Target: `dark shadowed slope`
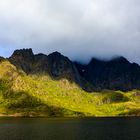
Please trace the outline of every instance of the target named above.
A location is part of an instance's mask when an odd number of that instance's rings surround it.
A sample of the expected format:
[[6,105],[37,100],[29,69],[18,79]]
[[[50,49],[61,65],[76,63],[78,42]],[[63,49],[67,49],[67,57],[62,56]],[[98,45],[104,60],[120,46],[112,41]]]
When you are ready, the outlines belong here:
[[140,66],[134,63],[130,63],[128,60],[123,57],[119,57],[108,61],[104,61],[93,58],[88,65],[83,66],[80,64],[76,63],[77,68],[80,74],[90,83],[96,88],[94,89],[105,89],[120,90],[124,90],[140,89]]

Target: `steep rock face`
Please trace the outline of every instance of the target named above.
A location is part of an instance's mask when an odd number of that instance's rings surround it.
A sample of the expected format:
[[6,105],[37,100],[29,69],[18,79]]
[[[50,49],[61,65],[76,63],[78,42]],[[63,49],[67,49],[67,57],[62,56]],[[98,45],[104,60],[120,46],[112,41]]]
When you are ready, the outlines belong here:
[[54,52],[54,53],[47,55],[49,56],[42,54],[38,54],[34,55],[32,49],[22,49],[20,50],[16,50],[9,59],[9,61],[17,67],[21,69],[28,74],[47,73],[52,77],[55,78],[66,78],[75,82],[79,84],[80,84],[80,76],[73,62],[70,61],[69,58],[68,58],[64,56],[58,52]]
[[43,54],[36,54],[38,55],[34,55],[34,63],[32,64],[34,64],[32,69],[32,73],[44,73],[48,72],[48,56]]
[[9,61],[17,67],[21,69],[27,73],[30,73],[32,70],[33,65],[34,61],[35,57],[34,59],[34,53],[33,55],[32,49],[21,49],[23,50],[18,50],[14,51],[14,52],[10,58],[9,57]]
[[71,61],[66,57],[62,56],[60,53],[56,52],[53,53],[49,55],[48,54],[49,65],[50,71],[53,76],[58,77],[61,75],[66,75],[67,77],[67,74],[71,74],[73,71],[73,65]]
[[74,63],[72,61],[71,62],[69,58],[62,55],[62,54],[58,52],[54,52],[48,55],[48,64],[49,72],[52,76],[53,77],[60,78],[64,77],[62,78],[66,78],[73,82],[75,82],[81,86],[82,85],[81,78],[81,77],[78,72],[77,68],[76,68]]
[[77,68],[82,76],[89,82],[93,85],[95,89],[103,89],[122,90],[129,90],[137,88],[135,89],[140,89],[140,66],[134,63],[132,64],[126,59],[123,57],[119,57],[108,61],[104,61],[96,59],[92,59],[88,65],[81,67],[83,66],[76,64]]
[[41,54],[34,55],[33,51],[31,50],[33,49],[22,49],[20,50],[16,50],[9,59],[9,61],[13,64],[18,68],[23,70],[25,73],[30,74],[37,73],[46,72],[48,69],[48,59],[47,55]]

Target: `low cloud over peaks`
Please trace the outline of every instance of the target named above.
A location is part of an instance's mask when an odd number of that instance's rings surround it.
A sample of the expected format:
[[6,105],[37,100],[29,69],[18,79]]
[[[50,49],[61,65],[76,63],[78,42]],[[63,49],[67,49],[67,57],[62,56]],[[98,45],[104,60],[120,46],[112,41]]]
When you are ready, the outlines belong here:
[[42,52],[47,54],[53,51],[58,51],[69,57],[73,60],[77,60],[79,61],[86,62],[90,60],[92,56],[96,57],[109,59],[115,55],[122,55],[126,57],[131,61],[134,61],[140,63],[140,8],[140,1],[136,0],[80,0],[24,0],[2,0],[0,3],[0,32],[0,55],[9,56],[14,49],[25,48],[33,48],[35,53]]

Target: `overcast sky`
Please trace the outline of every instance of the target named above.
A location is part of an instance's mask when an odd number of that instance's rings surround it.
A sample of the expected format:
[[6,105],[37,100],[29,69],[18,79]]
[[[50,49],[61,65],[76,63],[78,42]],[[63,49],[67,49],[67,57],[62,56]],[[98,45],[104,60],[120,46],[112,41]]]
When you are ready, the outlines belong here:
[[79,60],[85,62],[91,59],[92,56],[102,58],[110,58],[113,56],[122,55],[126,57],[131,61],[134,61],[140,63],[140,1],[138,0],[0,0],[0,55],[5,56],[9,56],[14,49],[25,48],[33,48],[35,53],[42,52],[48,54],[54,51],[58,51],[67,56],[73,60]]

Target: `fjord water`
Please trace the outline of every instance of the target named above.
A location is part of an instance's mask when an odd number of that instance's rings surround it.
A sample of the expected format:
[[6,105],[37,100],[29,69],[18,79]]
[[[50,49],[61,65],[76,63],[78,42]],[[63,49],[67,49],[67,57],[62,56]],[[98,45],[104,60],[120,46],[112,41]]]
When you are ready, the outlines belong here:
[[133,118],[127,117],[129,118],[79,118],[75,119],[69,118],[54,118],[50,119],[40,118],[1,118],[0,121],[0,140],[140,140],[140,118]]

